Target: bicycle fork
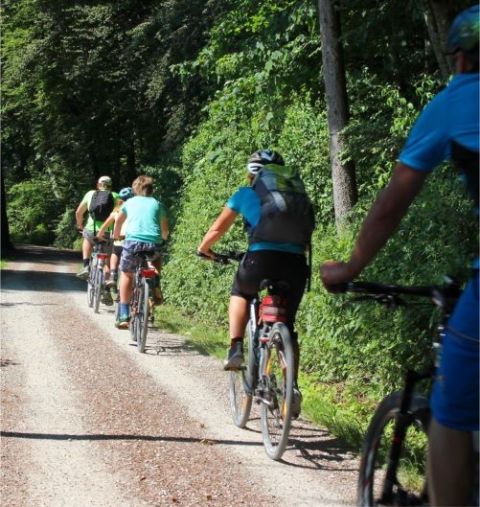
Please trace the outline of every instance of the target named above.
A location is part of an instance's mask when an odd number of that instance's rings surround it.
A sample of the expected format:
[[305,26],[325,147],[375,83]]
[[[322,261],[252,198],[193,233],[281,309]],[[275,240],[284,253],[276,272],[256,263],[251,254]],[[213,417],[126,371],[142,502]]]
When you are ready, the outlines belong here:
[[399,484],[397,477],[397,469],[407,430],[411,422],[412,415],[409,411],[411,404],[415,385],[420,381],[431,377],[431,372],[425,373],[419,373],[411,370],[407,370],[405,385],[401,399],[400,410],[395,421],[391,445],[388,458],[388,463],[380,500],[380,503],[384,503],[388,505],[393,501],[393,487]]

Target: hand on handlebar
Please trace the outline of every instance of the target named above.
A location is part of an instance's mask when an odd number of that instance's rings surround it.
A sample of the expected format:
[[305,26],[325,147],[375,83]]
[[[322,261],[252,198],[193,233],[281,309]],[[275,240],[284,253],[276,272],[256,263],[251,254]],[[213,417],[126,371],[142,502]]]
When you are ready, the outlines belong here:
[[333,293],[344,292],[347,288],[347,283],[351,281],[353,278],[349,265],[347,263],[336,261],[327,261],[320,266],[320,275],[323,284],[328,291]]
[[202,258],[214,260],[216,256],[214,252],[211,250],[209,249],[204,251],[198,250],[197,251],[197,255]]

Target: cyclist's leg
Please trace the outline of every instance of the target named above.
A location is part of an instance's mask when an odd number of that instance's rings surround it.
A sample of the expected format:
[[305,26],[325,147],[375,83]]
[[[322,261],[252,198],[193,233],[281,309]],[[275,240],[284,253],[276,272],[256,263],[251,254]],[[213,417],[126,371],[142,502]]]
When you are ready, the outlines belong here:
[[108,285],[115,289],[118,279],[118,271],[121,254],[122,246],[114,245],[111,257],[110,258],[110,280]]
[[443,341],[440,365],[436,375],[431,402],[433,421],[429,437],[429,458],[430,494],[433,505],[465,505],[470,499],[473,476],[473,450],[471,432],[479,429],[479,365],[478,326],[479,322],[478,309],[478,271],[476,276],[470,281],[460,299],[448,324],[448,330]]
[[123,328],[123,324],[129,320],[130,316],[130,308],[129,308],[132,290],[134,271],[135,271],[136,263],[135,255],[136,242],[132,241],[125,241],[123,248],[119,266],[121,271],[120,282],[119,320],[117,324],[121,324]]
[[77,276],[83,279],[87,279],[89,274],[90,264],[90,257],[92,253],[93,247],[93,232],[84,230],[82,234],[83,239],[82,244],[82,256],[83,266],[81,270],[77,274]]
[[462,506],[470,505],[471,495],[473,485],[474,459],[472,437],[472,433],[449,428],[439,423],[436,419],[432,418],[429,431],[428,471],[430,482],[430,504],[436,506]]
[[257,294],[261,279],[261,275],[254,261],[255,253],[248,252],[240,264],[235,275],[231,291],[231,295],[229,305],[229,323],[230,345],[224,365],[224,369],[234,369],[240,367],[244,360],[243,349],[243,342],[246,326],[249,316],[249,301]]

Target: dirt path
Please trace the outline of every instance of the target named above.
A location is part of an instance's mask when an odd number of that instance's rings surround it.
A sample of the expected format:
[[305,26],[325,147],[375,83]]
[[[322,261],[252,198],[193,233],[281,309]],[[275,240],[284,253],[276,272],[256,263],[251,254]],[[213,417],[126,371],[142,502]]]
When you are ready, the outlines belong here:
[[146,354],[140,354],[128,344],[128,333],[114,329],[112,310],[103,305],[98,316],[86,305],[85,284],[73,276],[79,265],[77,254],[36,247],[23,249],[22,255],[2,272],[1,323],[2,350],[1,359],[2,387],[1,452],[1,506],[135,506],[192,505],[221,506],[329,506],[353,504],[357,464],[333,437],[303,420],[294,423],[289,446],[283,463],[271,462],[264,453],[256,413],[247,430],[236,429],[229,416],[225,375],[218,360],[201,355],[186,345],[182,337],[155,331],[151,333]]

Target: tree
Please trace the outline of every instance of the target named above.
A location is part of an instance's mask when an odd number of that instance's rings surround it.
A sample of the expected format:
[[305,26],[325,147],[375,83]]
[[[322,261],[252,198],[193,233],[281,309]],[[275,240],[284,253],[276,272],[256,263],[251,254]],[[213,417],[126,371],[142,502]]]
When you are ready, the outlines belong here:
[[318,5],[323,65],[323,76],[324,80],[330,141],[329,148],[332,176],[335,218],[337,231],[357,200],[357,193],[354,167],[353,162],[342,162],[341,155],[344,146],[341,131],[347,125],[349,114],[342,49],[340,41],[340,20],[335,0],[319,0]]

